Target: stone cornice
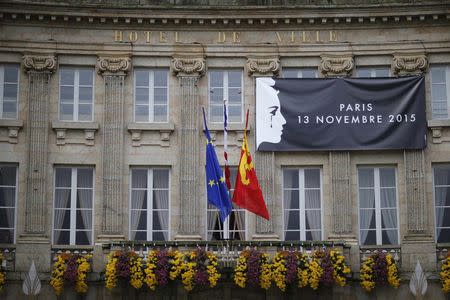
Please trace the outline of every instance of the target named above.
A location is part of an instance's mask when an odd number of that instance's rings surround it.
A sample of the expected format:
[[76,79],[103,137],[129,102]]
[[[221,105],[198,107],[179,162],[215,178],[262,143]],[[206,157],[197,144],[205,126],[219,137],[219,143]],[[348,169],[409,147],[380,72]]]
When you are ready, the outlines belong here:
[[354,65],[354,61],[352,55],[348,54],[349,55],[321,55],[321,61],[319,69],[322,74],[326,77],[333,76],[350,76],[352,72]]
[[26,72],[48,72],[52,73],[56,70],[57,64],[57,60],[55,56],[39,55],[24,55],[23,58],[23,66]]
[[422,53],[416,54],[418,53],[412,54],[401,54],[399,53],[394,55],[391,67],[393,74],[398,76],[407,75],[421,74],[421,73],[425,72],[428,66],[428,60],[426,55]]
[[277,76],[280,70],[280,63],[279,58],[248,58],[247,63],[247,69],[250,76]]
[[97,71],[99,74],[106,75],[126,75],[126,73],[130,70],[131,66],[131,59],[128,57],[98,57],[97,60]]
[[173,57],[172,62],[172,72],[177,76],[201,76],[205,73],[206,69],[205,59],[196,57]]
[[344,11],[340,5],[296,5],[287,7],[261,6],[256,7],[246,6],[204,6],[200,7],[190,6],[173,6],[169,8],[163,5],[146,6],[142,3],[125,5],[127,9],[108,4],[108,9],[100,10],[84,2],[84,7],[69,5],[65,2],[63,7],[56,2],[46,3],[31,3],[25,7],[22,1],[11,1],[1,6],[0,20],[19,21],[36,21],[44,23],[63,22],[101,24],[172,25],[227,26],[243,25],[247,24],[252,26],[268,24],[328,24],[339,23],[343,24],[374,23],[410,23],[417,22],[421,23],[443,21],[450,22],[450,5],[441,2],[408,4],[402,3],[391,3],[372,5],[346,5]]

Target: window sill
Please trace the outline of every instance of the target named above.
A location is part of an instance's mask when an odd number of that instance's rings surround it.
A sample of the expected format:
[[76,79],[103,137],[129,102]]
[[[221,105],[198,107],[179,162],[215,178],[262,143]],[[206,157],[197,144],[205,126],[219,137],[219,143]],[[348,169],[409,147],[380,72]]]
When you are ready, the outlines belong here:
[[7,142],[13,144],[17,144],[18,142],[18,134],[20,129],[23,128],[23,122],[22,120],[8,119],[0,119],[0,128],[4,128],[7,129],[8,134],[7,138],[0,137],[0,142]]
[[[228,126],[228,145],[232,145],[241,146],[242,141],[244,136],[245,124],[241,123],[229,123]],[[223,145],[223,131],[224,133],[223,123],[211,123],[207,125],[210,132],[211,140],[216,141],[215,145]],[[247,133],[251,131],[248,125]]]
[[[94,146],[95,142],[95,133],[99,128],[98,122],[69,122],[53,121],[52,124],[52,128],[56,133],[56,144],[61,146],[67,144],[83,144],[87,146]],[[84,131],[84,139],[73,137],[68,137],[66,133],[70,131],[74,132],[77,131]]]
[[[174,131],[175,127],[173,123],[129,123],[127,127],[128,130],[131,134],[132,147],[148,146],[157,145],[164,147],[170,146],[170,136]],[[155,133],[158,134],[159,132],[159,138],[154,137]]]

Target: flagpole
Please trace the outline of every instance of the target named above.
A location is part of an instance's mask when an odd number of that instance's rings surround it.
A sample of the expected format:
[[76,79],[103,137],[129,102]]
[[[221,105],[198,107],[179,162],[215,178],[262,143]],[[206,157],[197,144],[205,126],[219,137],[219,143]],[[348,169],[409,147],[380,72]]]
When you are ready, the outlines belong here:
[[[227,186],[229,183],[229,172],[228,157],[227,138],[228,128],[227,130],[228,106],[228,101],[229,100],[225,99],[223,100],[224,104],[224,135],[223,133],[224,140],[223,142],[224,146],[224,150],[225,170],[224,170]],[[230,218],[229,216],[224,220],[223,225],[223,238],[228,240],[230,238],[229,225]],[[228,196],[230,196],[229,193],[230,186],[228,186]]]

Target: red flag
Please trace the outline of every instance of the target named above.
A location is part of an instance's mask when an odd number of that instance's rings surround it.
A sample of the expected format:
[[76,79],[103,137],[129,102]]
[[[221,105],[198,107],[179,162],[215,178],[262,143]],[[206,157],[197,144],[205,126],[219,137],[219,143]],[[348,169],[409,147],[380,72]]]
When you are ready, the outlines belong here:
[[247,115],[246,126],[244,132],[244,136],[241,151],[240,162],[239,164],[237,177],[232,201],[239,206],[252,212],[268,220],[269,220],[269,214],[267,210],[261,189],[258,182],[251,155],[248,146],[246,133],[248,118],[248,110]]

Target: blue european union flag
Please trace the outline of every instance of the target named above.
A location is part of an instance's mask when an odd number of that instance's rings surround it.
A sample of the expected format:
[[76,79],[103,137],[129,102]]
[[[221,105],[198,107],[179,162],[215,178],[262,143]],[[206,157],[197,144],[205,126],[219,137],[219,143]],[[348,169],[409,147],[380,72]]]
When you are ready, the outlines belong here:
[[219,209],[221,222],[223,222],[230,213],[232,209],[232,205],[229,196],[228,190],[226,185],[225,178],[219,165],[216,153],[213,145],[211,139],[209,131],[206,123],[206,119],[204,109],[203,110],[203,114],[205,130],[205,134],[207,139],[206,152],[206,175],[207,197],[208,202],[214,206]]

